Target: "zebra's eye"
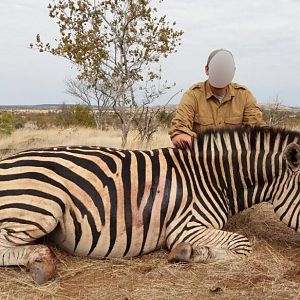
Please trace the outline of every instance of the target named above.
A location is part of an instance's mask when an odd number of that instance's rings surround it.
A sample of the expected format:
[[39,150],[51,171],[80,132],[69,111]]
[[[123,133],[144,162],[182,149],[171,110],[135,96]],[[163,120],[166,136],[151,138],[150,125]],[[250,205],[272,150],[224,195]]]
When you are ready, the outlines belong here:
[[298,144],[294,143],[290,144],[289,144],[284,151],[284,157],[287,161],[290,166],[291,164],[291,167],[298,168],[300,165],[300,147]]

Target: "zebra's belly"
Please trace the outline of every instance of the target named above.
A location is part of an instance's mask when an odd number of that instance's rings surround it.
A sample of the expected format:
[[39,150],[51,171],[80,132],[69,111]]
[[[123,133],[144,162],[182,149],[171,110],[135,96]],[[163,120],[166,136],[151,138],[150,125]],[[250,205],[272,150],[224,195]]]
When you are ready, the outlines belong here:
[[100,231],[93,232],[87,220],[83,219],[81,223],[81,234],[76,236],[76,230],[74,230],[74,223],[66,219],[50,234],[50,239],[60,248],[73,255],[80,256],[88,256],[96,258],[111,258],[132,257],[141,255],[165,247],[165,230],[164,228],[160,231],[158,223],[156,227],[154,223],[150,223],[146,236],[144,236],[144,227],[142,222],[132,222],[129,232],[124,226],[117,226],[116,230],[111,228],[110,224],[101,227]]

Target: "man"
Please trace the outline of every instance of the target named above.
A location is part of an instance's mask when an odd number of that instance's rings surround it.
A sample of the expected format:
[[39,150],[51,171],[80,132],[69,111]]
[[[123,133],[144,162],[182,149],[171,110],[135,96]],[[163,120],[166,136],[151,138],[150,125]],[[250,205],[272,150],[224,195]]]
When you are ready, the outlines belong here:
[[267,126],[262,117],[262,113],[257,104],[256,99],[246,87],[232,82],[235,72],[235,63],[231,52],[224,49],[217,49],[210,54],[205,68],[205,72],[208,77],[207,81],[198,83],[194,85],[184,94],[174,117],[171,128],[169,132],[172,142],[175,147],[182,148],[191,147],[192,137],[208,128],[212,128],[228,126],[248,125],[253,126]]

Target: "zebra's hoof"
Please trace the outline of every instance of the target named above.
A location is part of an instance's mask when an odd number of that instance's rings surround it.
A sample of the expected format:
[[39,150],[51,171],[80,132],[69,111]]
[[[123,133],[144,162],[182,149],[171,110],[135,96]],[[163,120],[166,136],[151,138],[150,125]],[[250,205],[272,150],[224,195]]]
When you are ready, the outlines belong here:
[[32,277],[34,281],[38,284],[43,284],[47,282],[53,278],[56,272],[56,267],[52,257],[51,257],[41,260],[37,260],[31,263],[28,267]]
[[169,262],[173,263],[176,262],[189,262],[192,255],[193,250],[191,245],[188,243],[179,243],[174,249],[173,248],[169,254],[168,261]]

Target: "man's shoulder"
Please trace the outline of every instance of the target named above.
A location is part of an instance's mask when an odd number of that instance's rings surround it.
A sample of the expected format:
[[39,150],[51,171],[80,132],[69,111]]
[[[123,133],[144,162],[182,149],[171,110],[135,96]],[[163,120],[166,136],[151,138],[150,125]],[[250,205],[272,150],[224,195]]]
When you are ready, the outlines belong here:
[[246,86],[236,83],[232,82],[231,84],[234,89],[238,89],[245,90],[249,91],[249,90]]
[[196,83],[189,87],[189,90],[203,90],[204,92],[205,82],[199,82],[197,83]]

